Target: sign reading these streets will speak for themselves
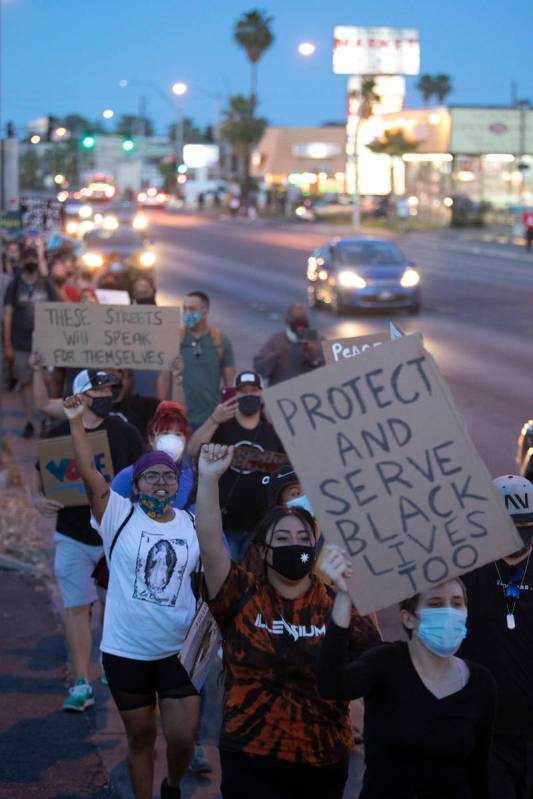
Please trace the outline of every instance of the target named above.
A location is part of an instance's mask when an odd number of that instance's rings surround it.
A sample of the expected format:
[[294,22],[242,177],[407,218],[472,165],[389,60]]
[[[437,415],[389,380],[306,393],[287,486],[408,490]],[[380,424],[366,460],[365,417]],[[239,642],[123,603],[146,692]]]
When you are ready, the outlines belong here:
[[178,308],[137,305],[133,306],[63,303],[36,303],[35,320],[35,347],[42,356],[45,364],[54,366],[99,369],[109,368],[155,370],[170,369],[179,349],[180,312]]
[[424,350],[419,334],[379,346],[359,358],[343,360],[265,390],[266,407],[315,512],[326,539],[344,548],[351,557],[354,573],[348,588],[359,612],[368,614],[520,548],[522,544],[485,467],[470,438],[431,355]]

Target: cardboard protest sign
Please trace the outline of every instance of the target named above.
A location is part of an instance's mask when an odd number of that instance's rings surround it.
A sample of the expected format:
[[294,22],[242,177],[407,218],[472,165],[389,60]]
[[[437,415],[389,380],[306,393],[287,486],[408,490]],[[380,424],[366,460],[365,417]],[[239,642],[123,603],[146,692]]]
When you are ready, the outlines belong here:
[[199,608],[191,625],[179,654],[179,659],[197,690],[200,691],[204,684],[213,661],[216,656],[221,643],[221,638],[217,624],[209,609],[208,605],[204,602]]
[[329,339],[322,342],[323,353],[326,363],[335,363],[358,356],[390,340],[386,333],[380,333],[356,337],[333,339]]
[[44,232],[55,229],[63,229],[64,210],[62,204],[57,200],[44,197],[32,196],[23,196],[20,200],[21,225],[23,229]]
[[231,464],[232,468],[244,473],[254,471],[269,474],[276,471],[282,466],[288,463],[287,454],[263,450],[256,445],[242,445],[235,448]]
[[376,348],[364,358],[347,359],[265,390],[266,407],[328,541],[342,546],[351,556],[354,573],[348,588],[360,613],[375,611],[520,548],[522,543],[447,391],[432,356],[423,349],[420,335],[408,336]]
[[95,294],[100,304],[123,305],[130,305],[131,303],[130,295],[127,291],[112,289],[99,289],[95,289]]
[[[74,454],[71,436],[62,436],[54,438],[40,440],[37,445],[40,473],[44,491],[46,498],[58,501],[67,506],[88,505],[88,500]],[[110,484],[114,476],[113,467],[107,434],[104,430],[87,434],[94,456],[95,466]]]
[[179,349],[180,310],[174,307],[103,305],[91,303],[37,303],[35,309],[35,345],[46,365],[99,369],[110,368],[119,368],[153,370],[170,369]]
[[390,340],[395,341],[405,336],[405,333],[394,323],[389,321],[389,326]]

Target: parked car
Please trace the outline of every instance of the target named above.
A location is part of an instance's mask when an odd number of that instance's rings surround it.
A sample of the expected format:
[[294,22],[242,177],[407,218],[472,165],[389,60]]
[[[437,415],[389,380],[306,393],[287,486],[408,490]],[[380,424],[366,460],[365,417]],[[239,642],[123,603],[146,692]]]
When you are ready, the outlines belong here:
[[394,243],[384,239],[355,237],[334,240],[315,250],[307,260],[308,301],[311,307],[328,306],[338,315],[349,308],[364,309],[406,309],[411,313],[417,313],[420,306],[420,277],[414,266]]
[[333,217],[344,216],[348,218],[351,216],[353,208],[353,197],[349,195],[324,195],[316,200],[310,205],[305,202],[295,208],[295,215],[299,218],[305,221],[317,221],[326,220]]
[[154,280],[156,257],[150,242],[140,233],[127,227],[113,231],[98,229],[88,233],[83,240],[84,248],[81,258],[82,269],[92,274],[94,282],[99,285],[112,275],[113,288],[129,291],[133,280],[137,277],[143,275],[149,276]]

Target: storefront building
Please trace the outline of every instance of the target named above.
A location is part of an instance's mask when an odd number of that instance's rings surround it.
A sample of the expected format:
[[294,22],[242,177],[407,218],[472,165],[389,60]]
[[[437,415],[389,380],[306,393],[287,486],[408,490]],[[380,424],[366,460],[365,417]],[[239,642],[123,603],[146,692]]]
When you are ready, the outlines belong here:
[[252,155],[252,176],[265,182],[267,190],[273,192],[286,192],[293,188],[306,194],[345,193],[345,160],[346,134],[344,124],[318,127],[269,127],[260,141]]

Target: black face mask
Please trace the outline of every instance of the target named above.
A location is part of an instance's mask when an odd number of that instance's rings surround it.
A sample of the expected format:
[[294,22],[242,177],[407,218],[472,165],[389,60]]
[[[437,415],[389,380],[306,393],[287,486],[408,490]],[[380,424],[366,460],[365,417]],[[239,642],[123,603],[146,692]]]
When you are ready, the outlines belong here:
[[155,296],[153,295],[150,297],[142,297],[135,300],[136,305],[137,304],[146,305],[155,305]]
[[55,277],[52,279],[55,286],[61,287],[64,286],[67,280],[66,277]]
[[292,545],[276,547],[267,546],[272,552],[272,562],[271,566],[274,570],[287,579],[296,581],[301,579],[310,573],[313,567],[315,556],[315,546]]
[[36,262],[25,262],[24,265],[24,271],[25,271],[29,274],[34,274],[37,272],[38,268],[38,263]]
[[104,419],[108,416],[112,409],[113,400],[112,395],[108,397],[100,397],[92,398],[90,409],[97,417]]
[[245,416],[250,417],[257,413],[260,409],[262,404],[262,397],[251,395],[246,395],[238,398],[238,403],[239,411]]

